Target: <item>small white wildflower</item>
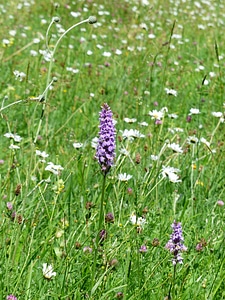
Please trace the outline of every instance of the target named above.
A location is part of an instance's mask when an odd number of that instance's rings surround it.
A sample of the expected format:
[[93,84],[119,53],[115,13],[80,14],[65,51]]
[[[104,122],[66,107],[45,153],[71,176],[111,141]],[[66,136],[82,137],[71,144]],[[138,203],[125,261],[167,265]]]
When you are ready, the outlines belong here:
[[16,81],[18,79],[20,81],[22,81],[26,76],[26,74],[22,72],[20,72],[17,70],[16,69],[13,73],[15,76]]
[[172,119],[177,119],[178,117],[178,115],[174,113],[170,114],[168,114],[168,117]]
[[149,113],[148,113],[151,117],[151,119],[160,120],[164,117],[164,113],[161,109],[161,111],[153,110],[154,111],[149,111]]
[[128,138],[127,139],[132,141],[135,138],[141,138],[146,137],[137,130],[132,129],[128,130],[126,128],[123,132],[122,130],[122,135],[123,139],[124,139]]
[[122,53],[122,51],[118,49],[116,49],[115,54],[117,55],[121,55]]
[[176,132],[183,132],[185,131],[181,128],[177,127],[173,128],[168,128],[168,131],[173,134]]
[[123,155],[128,156],[129,155],[129,151],[124,148],[122,148],[121,150],[120,148],[120,153]]
[[71,16],[72,16],[76,18],[80,16],[82,14],[79,12],[70,12]]
[[51,162],[48,162],[48,164],[45,169],[47,171],[49,171],[56,175],[59,175],[61,170],[65,170],[64,169],[63,167],[59,165],[55,165]]
[[147,30],[148,30],[148,27],[146,23],[141,23],[140,26],[140,28]]
[[36,150],[36,155],[42,157],[42,158],[46,158],[50,155],[45,152],[46,151],[41,152],[40,150]]
[[162,170],[161,175],[162,173],[163,178],[168,177],[169,181],[174,182],[172,183],[177,183],[182,181],[176,173],[181,171],[179,169],[168,166],[162,166]]
[[132,119],[128,118],[124,118],[124,121],[127,123],[133,123],[137,121],[137,119],[135,118],[130,118]]
[[195,136],[188,136],[187,141],[188,144],[195,144],[199,142],[198,138]]
[[87,56],[88,54],[89,56],[93,54],[94,53],[90,50],[88,50],[87,52]]
[[40,48],[39,53],[43,55],[45,61],[49,62],[50,61],[52,57],[52,53],[51,52],[46,50],[41,50]]
[[147,128],[148,124],[147,122],[139,122],[138,124],[141,126],[146,126]]
[[165,90],[168,95],[172,95],[176,97],[177,95],[177,91],[173,89],[171,89],[165,88]]
[[183,153],[183,151],[181,147],[177,144],[175,143],[171,143],[173,144],[168,144],[168,148],[169,148],[175,152],[179,153]]
[[34,50],[30,50],[30,55],[34,57],[38,55],[38,52]]
[[9,133],[7,133],[3,135],[5,136],[5,137],[13,139],[15,142],[21,142],[22,138],[23,137],[18,136],[20,135]]
[[148,38],[153,39],[156,37],[155,34],[151,33],[148,35]]
[[133,52],[135,48],[134,47],[134,46],[129,46],[128,45],[127,50],[132,52],[132,50]]
[[210,146],[210,144],[205,138],[201,137],[200,140],[200,142],[204,144],[209,148]]
[[129,219],[131,220],[129,221],[133,224],[131,225],[136,225],[141,228],[146,224],[146,219],[142,217],[138,217],[137,219],[137,216],[133,213],[132,213]]
[[34,44],[39,44],[40,43],[40,39],[38,38],[34,38],[33,41]]
[[200,110],[197,108],[191,108],[190,111],[189,115],[193,115],[200,114]]
[[155,155],[152,155],[150,156],[151,160],[156,161],[159,159],[159,156]]
[[16,145],[12,144],[9,146],[9,149],[16,150],[16,149],[20,149],[20,147]]
[[80,143],[76,142],[78,143],[73,143],[73,147],[77,149],[82,148],[83,147],[83,143]]
[[132,177],[132,175],[124,173],[122,175],[122,173],[118,175],[118,180],[123,181],[127,181],[131,179]]
[[10,29],[9,34],[14,37],[16,35],[17,31],[15,30],[11,30]]
[[198,28],[202,30],[205,30],[205,26],[202,24],[198,24]]
[[134,226],[136,223],[136,219],[137,219],[135,214],[133,212],[130,217],[130,221]]
[[212,112],[212,114],[211,112],[212,116],[219,118],[220,118],[224,115],[223,114],[222,112]]
[[91,142],[91,147],[95,149],[97,149],[98,141],[99,140],[98,137],[94,137]]
[[111,55],[111,53],[109,52],[105,52],[107,51],[103,52],[102,56],[103,55],[105,57],[110,57]]
[[6,46],[10,45],[10,40],[6,39],[3,39],[2,42],[3,45]]
[[214,72],[209,72],[209,76],[212,78],[216,76],[216,73]]
[[66,67],[66,70],[71,72],[75,74],[78,73],[79,73],[79,69],[75,69],[71,67]]
[[98,44],[95,46],[99,49],[101,49],[105,47],[99,44]]
[[144,91],[145,96],[146,95],[150,95],[150,92],[146,90],[147,91]]
[[56,276],[56,272],[53,272],[53,268],[52,265],[47,265],[47,263],[43,263],[43,267],[42,269],[43,275],[45,278],[50,280],[51,278]]

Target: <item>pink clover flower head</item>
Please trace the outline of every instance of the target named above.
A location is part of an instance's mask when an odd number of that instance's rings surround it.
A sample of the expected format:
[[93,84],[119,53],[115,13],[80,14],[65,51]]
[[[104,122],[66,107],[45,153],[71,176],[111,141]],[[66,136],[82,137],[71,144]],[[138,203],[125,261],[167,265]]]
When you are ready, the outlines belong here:
[[12,202],[7,202],[7,204],[6,205],[8,210],[12,210],[13,209],[13,205]]
[[183,243],[184,241],[181,223],[179,222],[174,221],[171,227],[172,227],[173,231],[168,242],[165,247],[167,249],[171,251],[169,252],[173,254],[173,258],[172,261],[173,265],[176,265],[177,263],[181,264],[183,263],[183,259],[181,253],[182,252],[187,250],[187,246],[186,248]]
[[17,300],[17,297],[12,294],[9,295],[5,298],[8,300]]
[[147,246],[146,245],[142,245],[139,250],[140,253],[146,253],[147,251]]
[[115,155],[115,150],[116,146],[115,139],[116,132],[114,122],[112,117],[113,115],[111,110],[107,103],[103,104],[102,109],[99,115],[100,115],[100,126],[99,137],[97,146],[96,157],[101,167],[101,169],[104,175],[106,175],[109,171],[111,167],[114,163]]
[[224,202],[222,200],[218,200],[217,203],[218,206],[224,206]]

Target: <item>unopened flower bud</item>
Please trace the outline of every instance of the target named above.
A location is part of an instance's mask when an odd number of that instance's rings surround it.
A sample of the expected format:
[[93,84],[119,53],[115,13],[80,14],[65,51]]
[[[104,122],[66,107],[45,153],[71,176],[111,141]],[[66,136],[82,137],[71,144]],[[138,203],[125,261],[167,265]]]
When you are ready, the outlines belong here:
[[58,17],[53,17],[52,21],[56,23],[58,23],[60,20],[60,18]]
[[87,19],[89,19],[89,24],[93,24],[97,22],[97,20],[95,16],[91,16]]

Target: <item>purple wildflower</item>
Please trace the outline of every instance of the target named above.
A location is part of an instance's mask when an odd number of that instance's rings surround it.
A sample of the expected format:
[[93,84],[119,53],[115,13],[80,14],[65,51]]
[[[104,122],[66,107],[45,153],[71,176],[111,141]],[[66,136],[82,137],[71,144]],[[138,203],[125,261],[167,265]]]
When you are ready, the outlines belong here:
[[6,299],[9,300],[17,300],[17,297],[11,294],[7,296]]
[[112,113],[112,112],[107,103],[103,104],[102,109],[100,113],[100,124],[99,128],[100,128],[98,143],[97,147],[96,156],[101,167],[101,169],[104,175],[106,175],[109,171],[114,162],[115,154],[115,127],[113,122]]
[[118,299],[122,299],[124,295],[123,294],[122,292],[118,292],[116,295],[117,300]]
[[86,245],[83,249],[83,252],[86,253],[92,253],[93,249],[91,247],[87,246]]
[[143,253],[147,252],[147,246],[146,245],[142,245],[139,250],[139,252]]
[[182,232],[182,227],[180,222],[178,222],[174,221],[172,225],[173,232],[172,233],[170,239],[166,245],[165,248],[169,249],[170,251],[174,256],[172,260],[173,265],[175,265],[178,263],[182,264],[183,263],[183,259],[180,252],[188,250],[186,249],[188,248],[184,246],[183,242],[184,240]]
[[110,212],[106,214],[105,217],[105,222],[108,223],[113,223],[114,221],[114,217],[113,213]]
[[186,118],[186,122],[190,123],[192,119],[192,118],[189,114]]
[[105,229],[102,229],[99,234],[101,244],[107,237],[107,233]]
[[198,243],[196,246],[196,251],[201,252],[203,250],[203,246],[202,243]]
[[7,205],[8,210],[12,210],[13,208],[12,202],[7,202],[6,207]]

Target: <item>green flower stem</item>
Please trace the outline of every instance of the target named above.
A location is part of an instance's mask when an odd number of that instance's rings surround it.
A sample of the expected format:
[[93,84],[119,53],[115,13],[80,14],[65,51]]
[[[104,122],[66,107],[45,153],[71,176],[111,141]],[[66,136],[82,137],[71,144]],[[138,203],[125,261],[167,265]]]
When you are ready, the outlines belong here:
[[103,177],[102,189],[100,206],[99,221],[96,238],[95,243],[94,256],[94,260],[92,272],[92,276],[91,289],[93,289],[94,285],[96,268],[98,252],[98,248],[99,244],[100,236],[99,234],[101,229],[103,229],[104,221],[104,216],[103,207],[105,191],[106,181],[106,174],[104,174]]
[[[54,56],[58,46],[64,36],[70,31],[76,27],[84,23],[90,22],[90,20],[89,18],[75,24],[68,29],[60,36],[55,45],[51,54],[51,58],[50,60],[47,78],[45,91],[44,91],[40,97],[40,101],[43,101],[42,111],[38,127],[34,141],[34,143],[36,143],[38,136],[40,132],[41,127],[46,105],[49,87],[50,87],[51,77],[52,68],[54,60]],[[50,24],[47,31],[46,38],[46,44],[48,51],[49,49],[47,39],[47,38],[50,28],[52,25],[54,21],[54,19]],[[42,100],[43,98],[44,100],[44,101]]]

